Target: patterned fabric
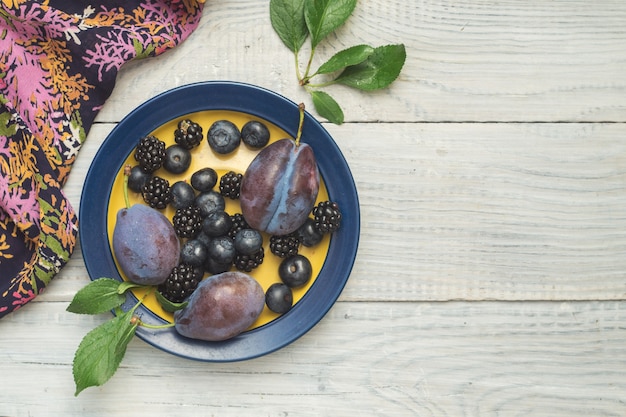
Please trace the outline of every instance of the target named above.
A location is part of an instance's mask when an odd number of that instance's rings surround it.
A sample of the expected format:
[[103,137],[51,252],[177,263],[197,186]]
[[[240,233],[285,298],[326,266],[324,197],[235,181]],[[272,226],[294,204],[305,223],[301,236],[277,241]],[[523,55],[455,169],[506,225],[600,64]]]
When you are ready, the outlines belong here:
[[123,64],[133,59],[158,55],[183,41],[199,24],[203,0],[0,0],[0,317],[17,309],[38,295],[69,260],[77,241],[78,223],[77,214],[64,195],[62,188],[96,115],[112,91],[118,71]]

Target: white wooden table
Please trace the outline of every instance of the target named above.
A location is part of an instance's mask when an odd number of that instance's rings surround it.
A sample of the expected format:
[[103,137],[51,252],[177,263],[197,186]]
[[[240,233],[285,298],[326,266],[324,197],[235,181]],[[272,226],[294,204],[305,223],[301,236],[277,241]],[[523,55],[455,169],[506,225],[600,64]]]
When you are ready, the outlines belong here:
[[[105,385],[74,396],[71,361],[82,336],[110,316],[80,316],[64,311],[75,292],[89,281],[79,247],[68,265],[37,300],[0,321],[0,416],[466,416],[626,416],[626,2],[620,0],[438,1],[360,0],[351,21],[318,50],[320,62],[336,51],[358,43],[407,45],[408,58],[400,79],[388,90],[365,94],[338,87],[327,90],[345,107],[346,123],[340,126],[325,123],[350,164],[360,195],[362,223],[360,246],[353,272],[340,299],[320,323],[295,343],[270,355],[246,362],[218,364],[189,361],[161,352],[135,337],[117,374]],[[140,103],[172,87],[203,80],[232,80],[257,84],[313,106],[296,84],[291,55],[270,28],[267,0],[208,0],[200,28],[182,46],[157,58],[128,64],[120,74],[116,89],[96,120],[64,191],[78,208],[84,177],[96,150],[118,121]]]

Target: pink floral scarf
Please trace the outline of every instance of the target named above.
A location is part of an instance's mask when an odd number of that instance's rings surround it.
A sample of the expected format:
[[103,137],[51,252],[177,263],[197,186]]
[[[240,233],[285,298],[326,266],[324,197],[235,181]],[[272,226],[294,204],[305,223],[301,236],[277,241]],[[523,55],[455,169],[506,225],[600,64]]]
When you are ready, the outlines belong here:
[[118,71],[124,63],[134,59],[158,55],[182,42],[198,25],[204,0],[0,0],[0,317],[19,308],[39,294],[68,261],[76,244],[78,229],[77,214],[64,195],[62,188],[96,115],[113,89]]

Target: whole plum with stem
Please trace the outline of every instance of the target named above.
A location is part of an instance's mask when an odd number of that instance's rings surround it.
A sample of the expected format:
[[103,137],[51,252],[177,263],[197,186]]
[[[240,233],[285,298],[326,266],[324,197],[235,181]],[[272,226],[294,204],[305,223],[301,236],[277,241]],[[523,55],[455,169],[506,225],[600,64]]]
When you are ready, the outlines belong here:
[[240,204],[244,218],[252,228],[274,235],[285,235],[297,230],[304,222],[313,208],[319,191],[320,178],[313,147],[301,142],[302,128],[304,117],[304,104],[299,106],[300,119],[296,139],[287,138],[276,141],[260,151],[249,165],[242,179],[240,195]]

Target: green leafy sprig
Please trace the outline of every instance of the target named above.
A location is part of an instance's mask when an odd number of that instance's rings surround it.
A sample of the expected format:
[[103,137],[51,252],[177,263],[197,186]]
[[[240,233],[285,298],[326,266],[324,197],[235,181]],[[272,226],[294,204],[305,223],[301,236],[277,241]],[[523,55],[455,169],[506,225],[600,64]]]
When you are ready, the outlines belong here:
[[[127,298],[126,292],[133,288],[154,288],[128,282],[122,282],[109,278],[100,278],[91,282],[77,292],[67,309],[68,312],[95,315],[111,311],[115,311],[115,316],[87,333],[79,345],[73,360],[73,375],[76,388],[75,396],[85,389],[92,386],[101,386],[111,378],[118,368],[124,356],[128,345],[139,326],[159,329],[171,327],[175,324],[154,325],[143,322],[135,313],[144,300],[140,300],[127,311],[121,309]],[[175,304],[163,299],[164,307],[170,312],[184,307],[184,304]]]
[[[335,99],[320,89],[334,84],[338,84],[365,91],[380,89],[387,87],[398,77],[406,59],[406,53],[404,44],[397,44],[374,47],[367,45],[357,45],[338,52],[314,71],[311,69],[317,46],[329,35],[345,23],[356,7],[356,0],[270,0],[270,19],[273,28],[285,45],[294,53],[296,74],[299,83],[310,94],[317,113],[331,122],[337,124],[342,124],[344,120],[343,111]],[[308,37],[310,41],[310,50],[304,71],[302,74],[300,59],[301,50]],[[312,79],[323,74],[328,80],[315,84]]]

